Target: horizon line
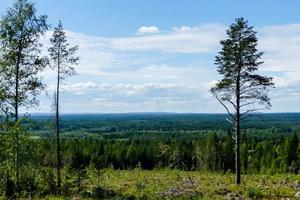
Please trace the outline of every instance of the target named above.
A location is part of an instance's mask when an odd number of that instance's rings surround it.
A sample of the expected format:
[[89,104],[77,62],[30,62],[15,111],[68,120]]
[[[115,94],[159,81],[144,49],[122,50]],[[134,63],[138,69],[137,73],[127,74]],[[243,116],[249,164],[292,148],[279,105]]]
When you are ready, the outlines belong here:
[[[62,115],[99,115],[116,114],[228,114],[224,112],[171,112],[151,111],[144,111],[146,112],[140,111],[142,112],[82,112],[78,113],[74,112],[69,112],[59,113]],[[286,111],[288,112],[261,112],[258,114],[295,114],[300,113],[300,111],[290,112]],[[33,112],[31,113],[20,113],[20,115],[49,115],[54,114],[56,113],[37,112]]]

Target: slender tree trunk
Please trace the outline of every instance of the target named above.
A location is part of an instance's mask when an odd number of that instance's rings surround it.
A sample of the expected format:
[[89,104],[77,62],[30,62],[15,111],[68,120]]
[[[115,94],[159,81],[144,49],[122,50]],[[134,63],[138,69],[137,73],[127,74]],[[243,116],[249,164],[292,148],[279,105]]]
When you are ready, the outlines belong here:
[[[19,119],[19,115],[18,111],[19,107],[19,81],[21,57],[22,49],[23,32],[23,28],[22,26],[21,33],[21,39],[17,42],[19,42],[18,47],[17,62],[15,68],[15,110],[15,123],[16,125]],[[16,180],[16,189],[18,193],[19,191],[19,134],[17,130],[16,133],[16,137],[15,146],[16,150],[15,154]],[[22,13],[21,12],[23,8],[23,2],[21,2],[21,7],[19,11],[19,15],[20,17]]]
[[[20,58],[21,50],[19,50],[19,53],[15,69],[15,103],[15,124],[17,124],[19,119],[19,115],[18,111],[19,107],[19,74]],[[16,178],[16,187],[17,193],[19,190],[19,135],[18,130],[15,130],[15,148],[16,148],[15,152],[15,156]]]
[[235,124],[236,132],[236,161],[235,165],[236,169],[236,183],[238,186],[241,182],[241,178],[240,162],[240,139],[241,135],[240,124],[240,72],[238,72],[238,74],[236,86],[236,126]]
[[[16,186],[18,192],[19,184],[19,135],[18,131],[15,131],[15,141],[15,146],[16,150],[15,155],[16,175]],[[19,86],[19,66],[16,66],[16,74],[15,91],[15,124],[17,124],[19,117],[18,109],[19,101],[19,90],[18,92]]]
[[59,97],[60,79],[60,66],[59,55],[58,58],[58,63],[57,80],[57,84],[56,101],[56,126],[57,150],[57,180],[58,194],[62,193],[61,192],[61,172],[60,174],[61,165],[60,140],[60,128],[59,111]]
[[236,168],[236,184],[238,184],[238,186],[241,182],[241,177],[240,162],[241,162],[240,159],[240,122],[239,118],[240,118],[238,114],[237,116],[238,120],[237,118],[236,129],[236,164],[235,162]]
[[[22,26],[21,33],[21,39],[19,40],[18,49],[17,61],[16,65],[15,74],[15,113],[15,123],[16,125],[19,119],[19,115],[18,111],[19,107],[19,82],[21,58],[22,48],[23,32],[23,28]],[[16,153],[15,157],[16,171],[16,189],[18,193],[19,191],[19,134],[17,130],[16,133]],[[21,7],[19,15],[21,16],[22,13],[21,12],[23,8],[23,1],[21,4]]]

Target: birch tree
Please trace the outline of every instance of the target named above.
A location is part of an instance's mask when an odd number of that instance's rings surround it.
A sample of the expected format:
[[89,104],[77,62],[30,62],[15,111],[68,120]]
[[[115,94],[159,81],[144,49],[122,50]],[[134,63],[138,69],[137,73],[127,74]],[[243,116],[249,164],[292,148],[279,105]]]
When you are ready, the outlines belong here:
[[[38,96],[44,88],[44,84],[38,74],[47,66],[47,58],[41,56],[41,47],[40,38],[48,28],[46,21],[48,16],[44,15],[38,16],[34,4],[26,0],[16,0],[12,7],[8,9],[6,13],[0,21],[0,40],[2,59],[0,72],[1,78],[1,83],[5,89],[4,95],[5,99],[5,111],[14,117],[14,122],[18,124],[19,116],[19,110],[21,106],[27,108],[38,105]],[[16,131],[15,146],[15,151],[16,179],[17,184],[16,186],[18,189],[19,175],[19,135]]]

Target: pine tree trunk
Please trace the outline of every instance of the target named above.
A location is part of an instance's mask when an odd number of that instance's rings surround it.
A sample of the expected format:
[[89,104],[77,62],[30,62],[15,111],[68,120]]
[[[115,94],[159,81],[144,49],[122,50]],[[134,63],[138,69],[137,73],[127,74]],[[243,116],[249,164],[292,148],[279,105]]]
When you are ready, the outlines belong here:
[[[59,95],[60,77],[60,64],[58,60],[58,65],[57,80],[57,84],[56,101],[56,126],[57,150],[57,180],[58,194],[61,194],[61,175],[60,171],[61,167],[61,162],[60,145],[60,129],[59,112]],[[59,61],[59,58],[58,59]]]
[[236,170],[236,183],[238,186],[241,182],[241,178],[240,161],[240,138],[241,134],[240,125],[240,70],[238,73],[236,87],[236,128],[236,160],[235,158],[236,162],[235,164]]
[[236,160],[235,158],[236,162],[235,164],[236,166],[236,184],[238,184],[238,186],[241,182],[241,177],[240,162],[241,162],[240,159],[240,123],[238,118],[236,125]]

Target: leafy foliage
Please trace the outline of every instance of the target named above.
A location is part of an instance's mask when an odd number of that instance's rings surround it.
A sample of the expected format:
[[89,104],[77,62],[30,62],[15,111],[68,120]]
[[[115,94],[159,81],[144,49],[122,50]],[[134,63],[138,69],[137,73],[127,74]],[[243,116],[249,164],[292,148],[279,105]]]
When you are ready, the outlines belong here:
[[0,23],[0,34],[1,52],[2,58],[0,75],[1,77],[1,85],[4,92],[6,107],[11,112],[16,110],[20,106],[32,106],[38,104],[37,96],[45,86],[38,75],[46,66],[48,62],[47,57],[40,57],[41,49],[40,36],[43,35],[48,28],[46,21],[47,17],[45,15],[37,16],[33,3],[29,2],[26,0],[17,0],[13,6],[7,12],[3,17]]

